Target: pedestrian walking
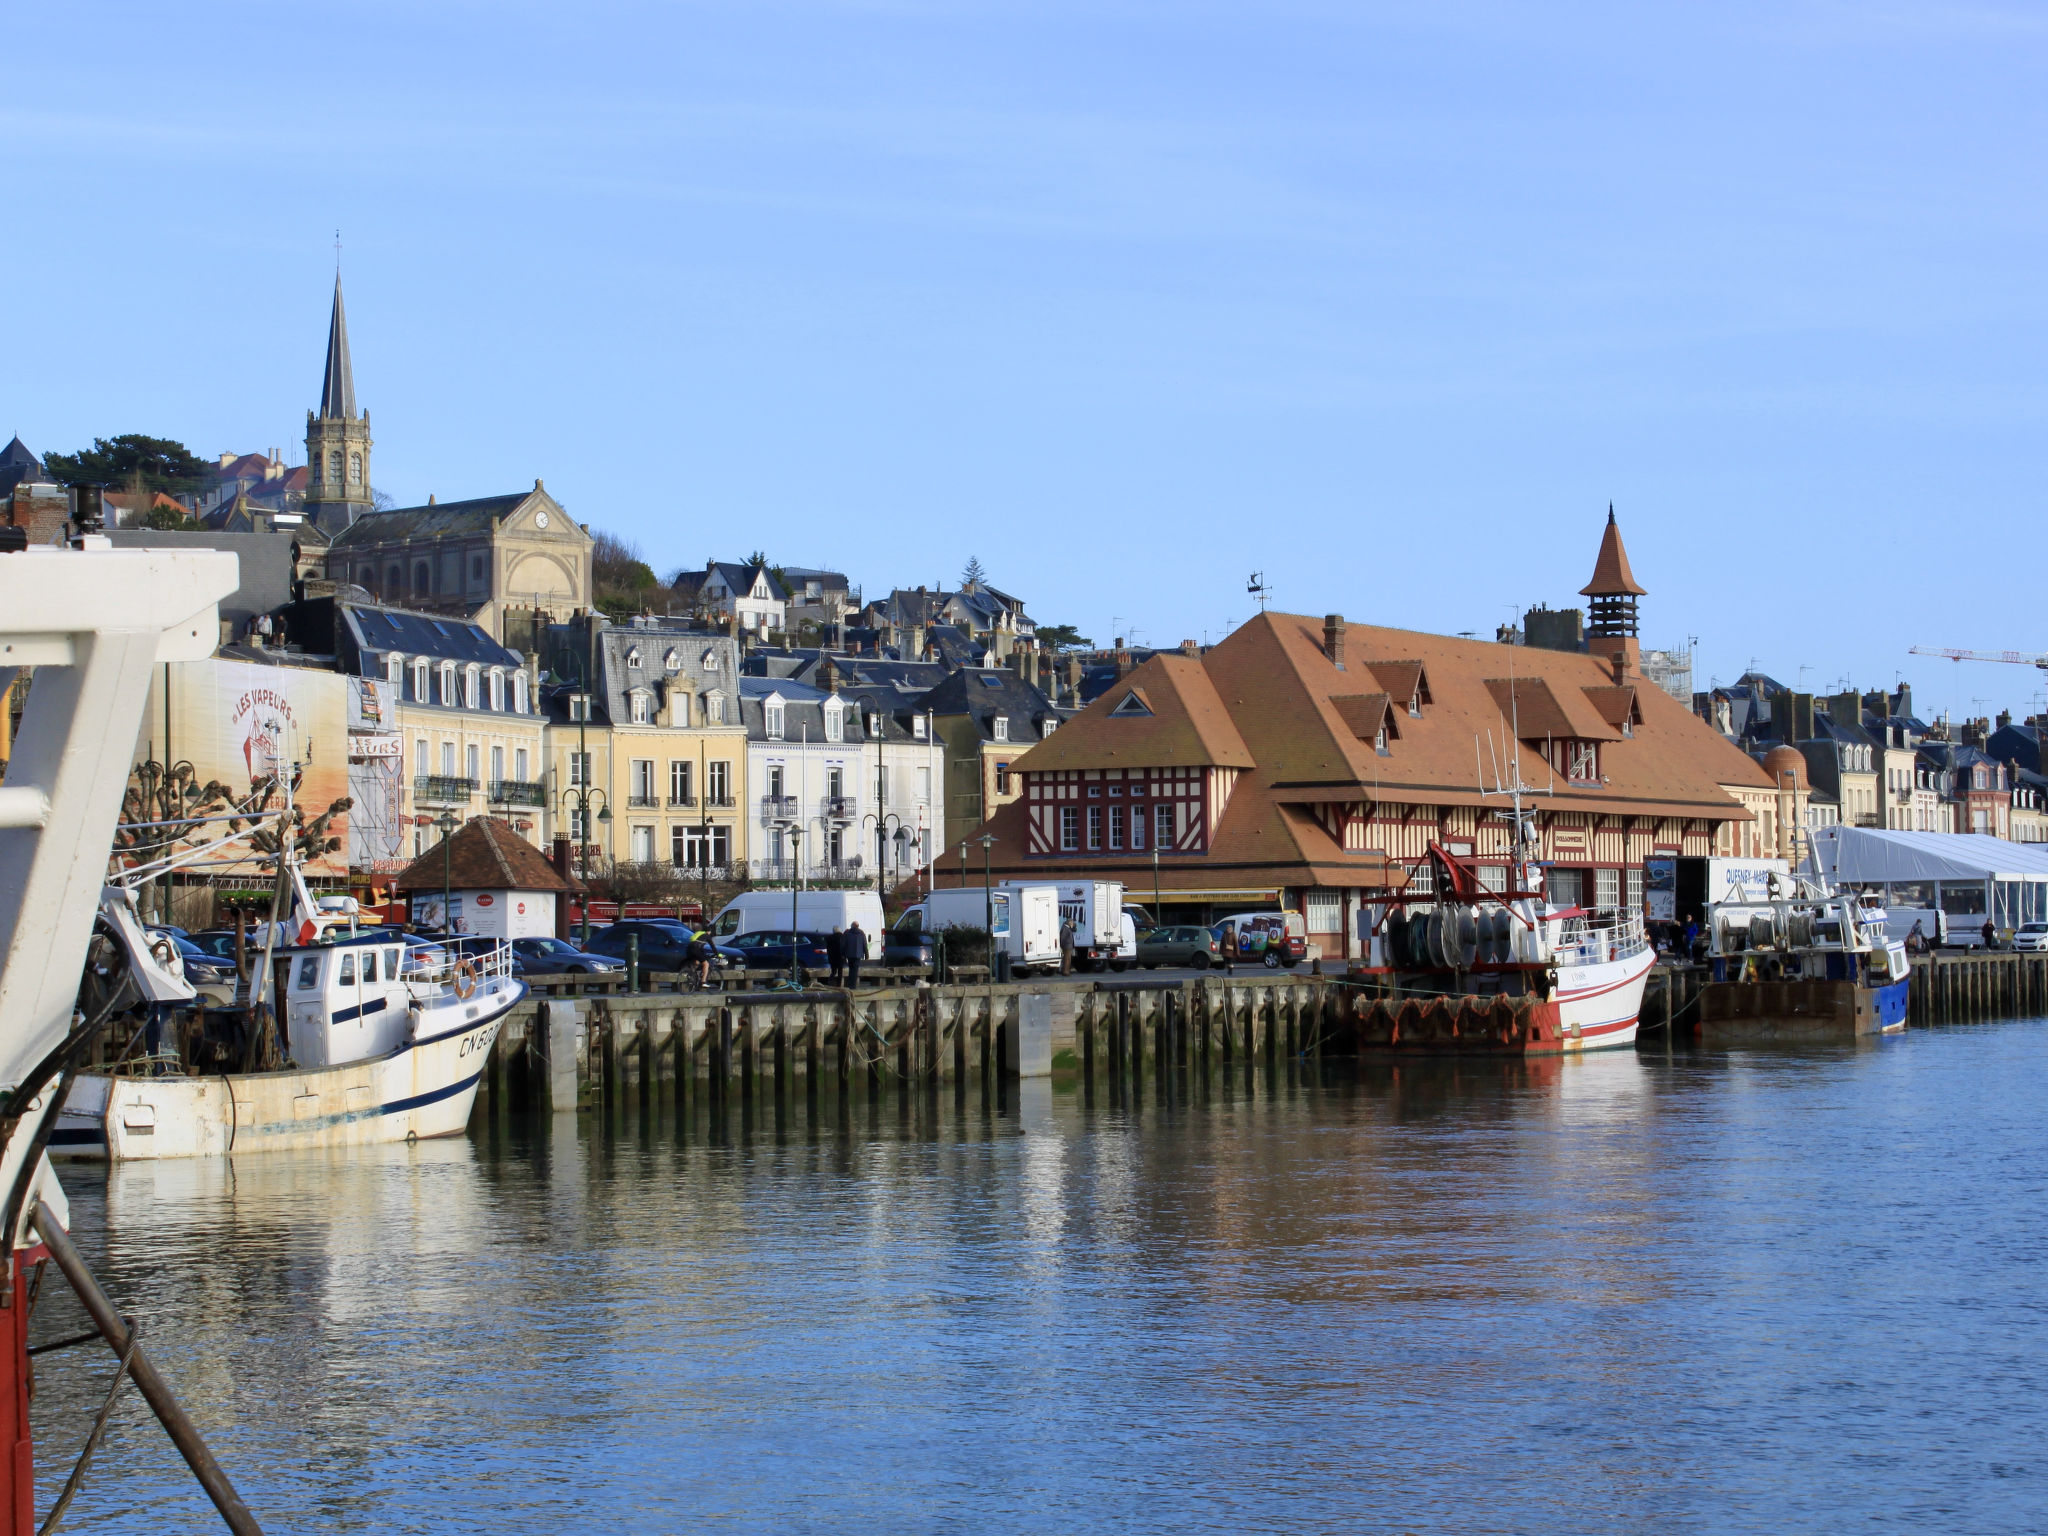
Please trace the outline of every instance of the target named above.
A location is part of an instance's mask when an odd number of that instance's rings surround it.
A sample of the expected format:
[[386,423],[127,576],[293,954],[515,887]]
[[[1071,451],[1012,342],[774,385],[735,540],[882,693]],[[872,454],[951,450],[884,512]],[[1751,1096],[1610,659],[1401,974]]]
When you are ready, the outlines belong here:
[[1924,954],[1929,949],[1921,920],[1916,920],[1906,940],[1906,948],[1910,954]]
[[1997,933],[1993,920],[1987,917],[1982,930],[1984,944],[1987,949],[1997,949]]
[[846,984],[849,990],[858,989],[860,964],[867,958],[868,948],[866,935],[856,920],[845,932],[841,941],[841,946],[846,972]]
[[1062,975],[1072,974],[1075,947],[1074,936],[1074,929],[1071,919],[1063,919],[1059,933],[1060,969]]
[[826,939],[824,946],[830,969],[829,984],[836,987],[841,985],[845,962],[845,933],[836,925]]

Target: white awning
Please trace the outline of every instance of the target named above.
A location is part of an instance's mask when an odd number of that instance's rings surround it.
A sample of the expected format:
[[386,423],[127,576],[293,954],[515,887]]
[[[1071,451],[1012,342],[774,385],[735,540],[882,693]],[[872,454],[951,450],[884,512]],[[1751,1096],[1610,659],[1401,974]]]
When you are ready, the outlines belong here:
[[1847,883],[1902,882],[1940,880],[1963,881],[1997,879],[2048,880],[2048,844],[2014,843],[1986,835],[1888,830],[1871,828],[1829,827],[1814,830],[1810,866],[1829,879]]

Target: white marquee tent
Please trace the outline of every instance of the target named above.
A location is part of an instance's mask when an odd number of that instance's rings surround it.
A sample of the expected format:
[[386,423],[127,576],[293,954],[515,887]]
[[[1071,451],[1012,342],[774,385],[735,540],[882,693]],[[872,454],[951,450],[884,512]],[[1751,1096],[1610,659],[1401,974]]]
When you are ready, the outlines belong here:
[[2024,921],[2048,920],[2048,844],[2015,843],[1985,835],[1842,827],[1816,828],[1807,867],[1843,886],[1883,894],[1895,918],[1903,911],[1939,909],[1948,914],[1951,932],[1980,927],[1988,914],[1998,928],[2009,930]]

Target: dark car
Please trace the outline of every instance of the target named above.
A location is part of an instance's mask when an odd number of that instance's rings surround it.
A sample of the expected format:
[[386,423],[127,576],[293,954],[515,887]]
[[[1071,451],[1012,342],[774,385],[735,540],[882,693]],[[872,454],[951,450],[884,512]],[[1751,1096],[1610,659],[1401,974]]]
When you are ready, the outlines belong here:
[[1222,951],[1216,935],[1209,929],[1197,926],[1170,926],[1152,929],[1140,935],[1137,942],[1136,960],[1142,967],[1155,968],[1161,965],[1205,969],[1218,962]]
[[830,963],[824,945],[830,935],[814,932],[794,932],[787,930],[755,930],[734,936],[725,946],[740,953],[747,968],[762,970],[788,970],[794,950],[797,965],[806,970],[830,971]]
[[149,931],[153,941],[159,939],[170,943],[180,954],[184,979],[194,985],[232,984],[237,979],[232,957],[225,960],[210,953],[179,930],[163,927],[152,927]]
[[923,930],[921,921],[913,916],[906,927],[903,923],[884,929],[880,958],[883,965],[931,967],[934,963],[937,940],[936,934]]
[[585,952],[623,961],[628,957],[628,936],[637,937],[639,965],[643,971],[679,972],[689,963],[688,952],[693,935],[688,925],[672,920],[628,920],[614,923],[593,934],[583,947]]
[[[209,930],[186,935],[188,940],[210,956],[232,963],[235,953],[235,933],[231,930]],[[259,932],[245,937],[245,953],[260,953],[262,946]]]
[[623,969],[623,961],[581,950],[561,938],[517,938],[511,941],[514,974],[522,977],[531,974],[603,974]]

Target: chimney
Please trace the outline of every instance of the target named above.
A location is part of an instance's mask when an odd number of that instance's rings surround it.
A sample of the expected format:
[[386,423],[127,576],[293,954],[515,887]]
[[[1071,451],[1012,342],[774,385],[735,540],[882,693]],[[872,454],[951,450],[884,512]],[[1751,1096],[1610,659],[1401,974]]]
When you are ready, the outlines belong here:
[[1815,722],[1814,696],[1809,693],[1790,693],[1792,727],[1796,733],[1790,740],[1803,741],[1813,739],[1816,733]]
[[909,626],[909,644],[908,651],[904,659],[914,661],[924,660],[927,643],[927,633],[925,623],[917,622]]
[[1067,679],[1070,704],[1077,706],[1081,703],[1082,665],[1079,655],[1069,655],[1067,666]]
[[2001,710],[1996,718],[1996,725],[1999,730],[2007,729],[2012,724],[2012,716],[2010,710]]
[[829,655],[822,660],[817,674],[818,686],[822,688],[829,694],[835,695],[840,691],[841,681],[838,668]]
[[1189,638],[1182,641],[1179,648],[1183,655],[1192,658],[1197,658],[1200,654],[1200,648],[1195,640]]
[[1345,671],[1345,622],[1341,614],[1327,614],[1324,621],[1324,647],[1327,657],[1336,669]]
[[1127,675],[1135,668],[1131,652],[1124,644],[1120,636],[1116,641],[1115,656],[1116,670],[1119,678]]
[[1849,690],[1830,695],[1826,701],[1830,720],[1836,725],[1853,728],[1862,725],[1862,698],[1859,691]]
[[1618,651],[1610,655],[1610,667],[1613,686],[1619,687],[1627,685],[1628,671],[1625,657]]

